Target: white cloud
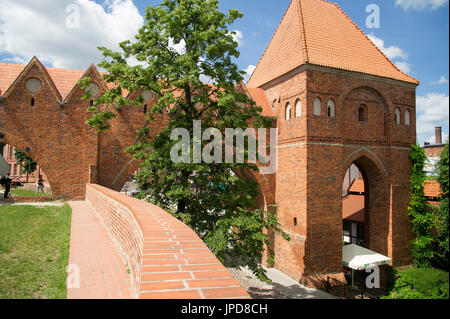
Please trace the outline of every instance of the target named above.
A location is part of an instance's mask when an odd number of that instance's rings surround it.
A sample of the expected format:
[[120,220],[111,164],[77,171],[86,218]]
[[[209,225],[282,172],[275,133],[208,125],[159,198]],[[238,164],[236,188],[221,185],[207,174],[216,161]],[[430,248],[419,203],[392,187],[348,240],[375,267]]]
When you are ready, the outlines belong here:
[[404,50],[397,46],[390,46],[386,47],[383,39],[376,37],[372,32],[368,37],[393,63],[401,70],[406,73],[411,72],[411,67],[408,61],[408,54]]
[[402,71],[407,74],[409,74],[411,72],[411,68],[409,63],[406,61],[393,61],[396,66]]
[[254,65],[250,65],[244,70],[246,73],[246,75],[244,77],[244,82],[246,83],[249,79],[252,74],[256,68],[256,66]]
[[[132,0],[104,0],[103,6],[92,0],[62,0],[58,1],[46,0],[37,1],[33,0],[0,0],[0,53],[11,56],[10,61],[22,63],[26,63],[35,55],[45,64],[61,68],[86,69],[91,62],[97,63],[102,60],[101,53],[97,50],[97,46],[104,46],[114,50],[118,49],[117,43],[126,40],[133,40],[136,33],[143,23],[144,19],[139,13]],[[70,5],[75,5],[79,12],[79,28],[70,28],[66,27],[66,21],[71,12],[66,13],[66,8]]]
[[439,85],[448,83],[448,81],[445,76],[442,75],[438,81],[434,81],[430,83],[434,85]]
[[449,3],[449,0],[396,0],[396,6],[400,6],[401,7],[406,11],[410,9],[417,10],[435,10]]
[[186,48],[186,44],[183,38],[179,43],[175,44],[172,38],[170,38],[169,41],[168,46],[173,49],[179,54],[181,55],[185,53]]
[[237,42],[240,47],[246,43],[243,41],[243,32],[239,30],[231,30],[236,34],[232,34],[233,39]]
[[402,59],[406,59],[408,58],[408,54],[400,48],[396,46],[392,46],[386,47],[383,39],[376,37],[373,33],[369,35],[368,34],[369,39],[390,59],[393,60],[398,58]]
[[449,123],[449,96],[441,93],[430,93],[424,96],[418,96],[416,101],[417,119],[417,134],[420,141],[428,141],[433,134],[436,126],[448,127]]

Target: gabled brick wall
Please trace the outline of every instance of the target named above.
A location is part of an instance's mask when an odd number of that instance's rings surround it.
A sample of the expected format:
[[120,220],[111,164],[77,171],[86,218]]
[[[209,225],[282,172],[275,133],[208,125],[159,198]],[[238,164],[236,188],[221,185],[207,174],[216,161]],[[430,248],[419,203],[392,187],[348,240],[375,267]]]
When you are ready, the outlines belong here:
[[98,185],[88,184],[86,188],[86,199],[92,206],[112,240],[114,245],[130,271],[132,291],[136,297],[147,299],[169,299],[250,298],[247,293],[213,254],[193,230],[168,213],[156,206]]

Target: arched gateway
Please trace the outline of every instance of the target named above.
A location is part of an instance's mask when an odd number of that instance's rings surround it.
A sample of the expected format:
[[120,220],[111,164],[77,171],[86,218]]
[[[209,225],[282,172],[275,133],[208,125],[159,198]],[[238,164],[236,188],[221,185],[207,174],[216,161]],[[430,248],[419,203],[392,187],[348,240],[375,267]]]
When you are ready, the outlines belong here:
[[[264,115],[276,115],[274,126],[278,128],[278,168],[275,174],[250,176],[259,182],[262,193],[257,205],[277,213],[285,231],[291,235],[291,241],[286,241],[278,236],[273,236],[276,267],[296,279],[312,285],[326,275],[342,275],[342,180],[349,165],[355,164],[363,171],[368,194],[365,207],[368,218],[368,248],[391,257],[395,266],[411,263],[409,240],[411,235],[406,206],[409,193],[408,183],[410,174],[409,149],[416,139],[415,106],[415,91],[418,81],[399,70],[362,32],[336,4],[320,0],[293,0],[244,90],[262,107]],[[28,152],[46,172],[55,195],[68,199],[82,199],[85,195],[86,183],[95,183],[118,190],[137,167],[123,150],[134,142],[136,129],[144,123],[144,114],[150,105],[121,111],[113,110],[118,115],[111,123],[111,130],[99,134],[85,125],[89,103],[80,99],[85,92],[76,83],[81,78],[88,75],[92,80],[93,93],[100,94],[108,88],[93,64],[85,72],[46,68],[34,57],[27,66],[12,64],[0,63],[0,143],[10,144]],[[295,106],[295,115],[286,116],[286,105]]]

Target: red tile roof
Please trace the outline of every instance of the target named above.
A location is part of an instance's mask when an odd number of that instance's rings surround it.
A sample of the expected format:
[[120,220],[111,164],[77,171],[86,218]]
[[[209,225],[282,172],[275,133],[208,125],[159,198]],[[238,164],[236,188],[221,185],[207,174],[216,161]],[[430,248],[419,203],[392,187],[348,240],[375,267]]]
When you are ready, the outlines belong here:
[[263,108],[262,115],[265,116],[275,116],[275,114],[273,108],[271,107],[269,102],[265,94],[264,90],[257,88],[247,88],[248,91],[252,99],[256,102],[257,106],[258,106]]
[[8,63],[1,63],[0,61],[0,97],[9,88],[14,81],[19,75],[25,67],[25,65],[16,64]]
[[284,16],[247,84],[250,87],[258,87],[291,71],[298,67],[307,63],[315,65],[335,68],[352,71],[389,78],[415,84],[420,83],[415,79],[409,76],[396,67],[370,40],[344,12],[337,4],[321,0],[292,0]]
[[351,187],[350,188],[350,192],[364,193],[365,191],[364,184],[364,180],[362,179],[355,179]]
[[[63,99],[69,94],[72,89],[81,78],[85,71],[54,68],[46,68],[55,85],[60,93]],[[0,95],[2,95],[10,86],[19,75],[26,66],[26,65],[7,63],[0,63]]]
[[[68,96],[77,83],[87,71],[52,68],[50,67],[46,69],[53,82],[61,95],[63,100]],[[0,96],[10,87],[26,66],[26,65],[7,63],[0,63]],[[263,90],[258,88],[247,88],[248,92],[257,105],[263,108],[262,114],[265,116],[275,116],[274,112]],[[107,87],[111,90],[115,85],[111,83],[106,83]],[[123,95],[128,96],[128,91],[123,90]],[[104,73],[100,73],[102,76]],[[177,97],[177,92],[175,94]]]
[[[434,198],[439,197],[443,194],[441,190],[440,185],[437,181],[433,180],[427,180],[429,181],[425,181],[424,188],[424,195],[427,197],[432,197]],[[362,179],[356,179],[350,188],[350,192],[363,193],[364,193],[364,180]]]
[[359,222],[365,222],[365,216],[364,203],[365,199],[364,195],[349,195],[345,197],[344,196],[343,201],[342,218],[348,220]]
[[442,193],[439,182],[438,182],[434,180],[427,180],[429,181],[425,181],[424,188],[424,195],[427,197],[439,197],[443,194]]
[[429,204],[435,208],[439,208],[441,204],[441,202],[437,201],[428,201]]

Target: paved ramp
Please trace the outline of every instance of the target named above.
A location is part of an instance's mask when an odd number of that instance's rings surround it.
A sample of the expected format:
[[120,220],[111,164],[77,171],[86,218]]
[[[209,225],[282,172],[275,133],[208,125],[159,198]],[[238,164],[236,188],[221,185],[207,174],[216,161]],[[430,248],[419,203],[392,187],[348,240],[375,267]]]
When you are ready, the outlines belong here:
[[[70,268],[69,275],[77,275],[75,269],[79,269],[79,288],[68,288],[66,296],[70,299],[120,299],[131,298],[130,285],[130,279],[125,266],[115,249],[106,232],[91,207],[87,202],[77,202],[73,201],[68,203],[72,209],[72,219],[69,258],[69,265],[77,265]],[[73,283],[77,280],[70,280],[69,283]]]

